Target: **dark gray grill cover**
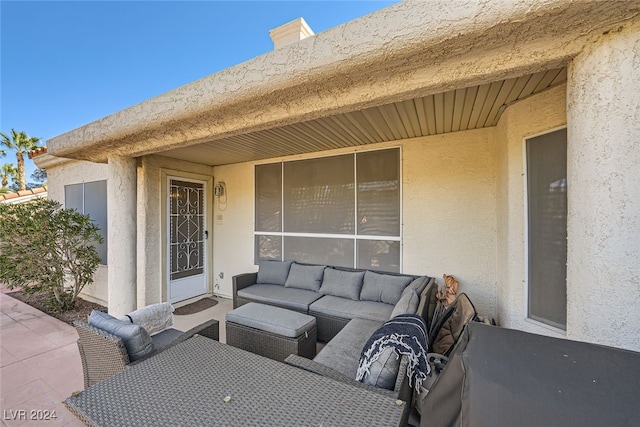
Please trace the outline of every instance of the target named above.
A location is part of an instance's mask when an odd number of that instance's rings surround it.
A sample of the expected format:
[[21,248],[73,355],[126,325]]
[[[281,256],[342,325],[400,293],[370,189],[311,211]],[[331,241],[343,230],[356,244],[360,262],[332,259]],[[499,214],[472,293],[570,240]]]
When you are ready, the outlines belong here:
[[640,353],[580,342],[553,338],[471,322],[462,334],[449,362],[423,402],[421,421],[421,427],[448,426],[582,426],[640,426]]

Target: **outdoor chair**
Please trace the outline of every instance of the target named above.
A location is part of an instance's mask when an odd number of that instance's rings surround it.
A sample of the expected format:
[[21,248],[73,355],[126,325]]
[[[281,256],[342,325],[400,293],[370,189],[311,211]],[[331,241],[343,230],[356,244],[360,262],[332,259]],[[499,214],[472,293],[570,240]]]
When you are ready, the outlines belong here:
[[195,327],[186,332],[182,332],[171,327],[165,329],[151,336],[154,350],[149,354],[132,362],[124,340],[118,336],[80,320],[75,320],[74,325],[80,337],[77,342],[80,354],[83,370],[85,388],[104,380],[124,370],[130,365],[137,363],[197,334],[219,341],[219,324],[217,320],[211,320]]

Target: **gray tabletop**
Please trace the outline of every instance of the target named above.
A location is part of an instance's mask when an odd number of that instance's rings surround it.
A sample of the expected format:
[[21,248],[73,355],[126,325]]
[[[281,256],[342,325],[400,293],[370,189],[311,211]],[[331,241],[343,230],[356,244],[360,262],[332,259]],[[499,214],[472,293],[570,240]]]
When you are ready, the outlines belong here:
[[104,426],[296,426],[382,426],[386,427],[399,425],[407,404],[397,405],[396,400],[369,390],[333,380],[202,337],[197,336],[160,353],[66,400],[67,407],[89,425]]

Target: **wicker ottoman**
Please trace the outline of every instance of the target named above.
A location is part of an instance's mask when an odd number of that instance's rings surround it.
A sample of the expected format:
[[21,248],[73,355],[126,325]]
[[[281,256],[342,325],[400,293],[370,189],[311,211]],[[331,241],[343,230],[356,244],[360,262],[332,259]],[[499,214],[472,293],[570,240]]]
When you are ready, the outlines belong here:
[[248,303],[231,311],[226,314],[226,338],[227,344],[276,360],[282,361],[291,354],[296,354],[310,359],[315,357],[317,333],[315,317],[282,308],[256,303]]

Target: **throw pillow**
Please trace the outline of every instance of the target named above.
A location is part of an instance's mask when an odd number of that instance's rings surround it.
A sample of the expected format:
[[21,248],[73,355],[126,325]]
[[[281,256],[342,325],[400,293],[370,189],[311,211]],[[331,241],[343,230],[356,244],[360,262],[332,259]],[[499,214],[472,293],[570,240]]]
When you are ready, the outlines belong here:
[[398,302],[395,306],[389,318],[393,318],[401,314],[416,314],[419,303],[419,297],[417,293],[413,290],[410,292],[404,293]]
[[365,300],[369,301],[382,302],[395,305],[399,300],[404,290],[413,279],[410,277],[379,274],[367,270],[364,276],[364,282],[360,296],[360,300]]
[[259,269],[256,283],[261,284],[270,284],[283,285],[284,287],[292,262],[292,261],[261,260],[259,263]]
[[365,384],[390,390],[394,389],[400,365],[400,358],[399,356],[392,347],[386,347],[380,354],[377,360],[372,363],[369,369],[369,373],[365,375],[362,381]]
[[337,296],[347,298],[354,300],[359,300],[364,274],[364,272],[357,272],[338,270],[333,268],[327,267],[324,271],[323,281],[319,291],[321,294]]
[[325,267],[323,266],[312,266],[293,263],[290,269],[289,274],[285,283],[285,287],[289,287],[310,290],[318,292],[321,286]]
[[125,345],[130,361],[134,361],[145,357],[153,353],[155,350],[154,344],[148,332],[142,327],[136,324],[123,321],[101,311],[93,310],[89,316],[89,323],[90,325],[103,330],[122,339]]

